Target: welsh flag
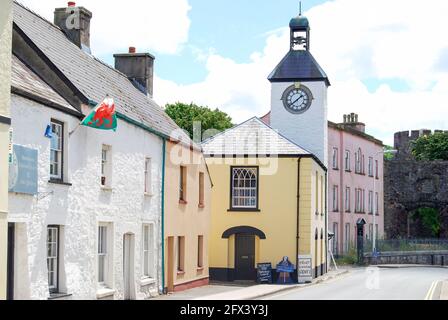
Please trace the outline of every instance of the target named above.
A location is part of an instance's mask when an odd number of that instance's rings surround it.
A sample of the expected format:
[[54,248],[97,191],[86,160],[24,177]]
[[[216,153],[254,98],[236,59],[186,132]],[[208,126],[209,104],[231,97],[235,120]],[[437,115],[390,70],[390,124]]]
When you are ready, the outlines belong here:
[[110,97],[106,97],[92,112],[89,116],[88,116],[82,121],[81,125],[101,130],[111,130],[116,131],[117,127],[117,118],[115,106],[114,99]]

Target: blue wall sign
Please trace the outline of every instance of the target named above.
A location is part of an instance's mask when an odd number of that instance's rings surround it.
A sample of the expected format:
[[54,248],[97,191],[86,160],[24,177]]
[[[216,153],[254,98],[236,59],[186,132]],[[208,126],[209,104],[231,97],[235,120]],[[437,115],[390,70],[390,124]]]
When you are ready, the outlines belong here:
[[33,195],[38,195],[38,152],[37,150],[17,145],[13,145],[13,151],[12,162],[9,166],[9,191],[12,192]]

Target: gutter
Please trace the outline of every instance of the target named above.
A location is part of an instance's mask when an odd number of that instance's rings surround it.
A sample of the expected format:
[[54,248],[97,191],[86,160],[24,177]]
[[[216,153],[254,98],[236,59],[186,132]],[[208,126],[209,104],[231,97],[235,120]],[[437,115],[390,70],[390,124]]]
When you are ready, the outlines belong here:
[[296,244],[296,267],[297,277],[299,277],[299,252],[300,232],[300,196],[301,198],[300,191],[300,184],[301,164],[301,158],[298,158],[298,171],[297,175],[298,179],[297,190],[297,223]]
[[161,218],[162,252],[162,294],[164,293],[165,289],[165,179],[166,169],[165,171],[166,163],[166,141],[164,138],[163,142],[163,146],[162,169],[162,185],[161,208]]

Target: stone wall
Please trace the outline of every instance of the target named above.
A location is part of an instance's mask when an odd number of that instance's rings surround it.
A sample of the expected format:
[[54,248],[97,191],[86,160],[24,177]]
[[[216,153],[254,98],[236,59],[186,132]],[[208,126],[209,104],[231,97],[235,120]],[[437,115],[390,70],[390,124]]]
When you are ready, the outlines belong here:
[[364,255],[364,263],[369,265],[378,264],[391,264],[402,265],[404,264],[421,265],[448,266],[448,251],[429,251],[425,252],[386,252],[382,253],[375,259],[373,259],[371,254]]
[[387,238],[420,237],[433,237],[419,221],[412,221],[412,219],[408,219],[411,212],[419,208],[426,207],[434,208],[440,211],[442,218],[442,237],[448,238],[448,161],[416,161],[413,157],[410,151],[410,143],[423,135],[431,134],[431,130],[420,130],[409,132],[400,132],[395,134],[395,143],[394,147],[398,152],[394,159],[389,161],[385,161],[384,184],[385,189],[384,193],[385,199],[385,226]]

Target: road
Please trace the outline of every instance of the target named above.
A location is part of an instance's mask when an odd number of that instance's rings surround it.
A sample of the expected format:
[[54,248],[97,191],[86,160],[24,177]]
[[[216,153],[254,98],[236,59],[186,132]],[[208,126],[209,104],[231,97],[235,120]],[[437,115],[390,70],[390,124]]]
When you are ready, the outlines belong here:
[[448,268],[422,268],[392,268],[388,269],[372,268],[354,269],[349,274],[327,282],[293,290],[263,298],[263,300],[424,300],[428,298],[434,290],[432,289],[437,281],[448,280]]

